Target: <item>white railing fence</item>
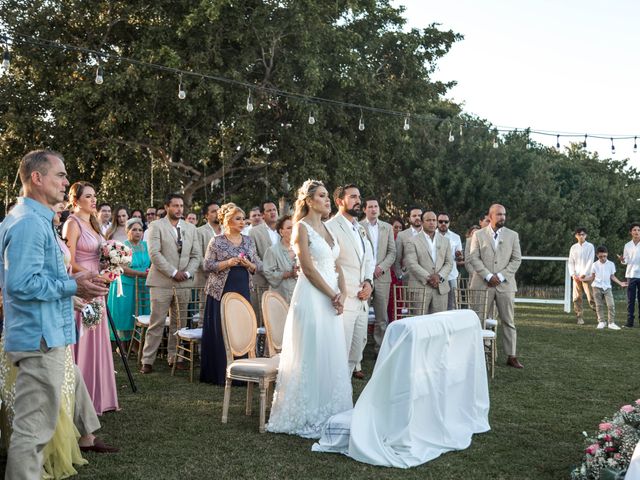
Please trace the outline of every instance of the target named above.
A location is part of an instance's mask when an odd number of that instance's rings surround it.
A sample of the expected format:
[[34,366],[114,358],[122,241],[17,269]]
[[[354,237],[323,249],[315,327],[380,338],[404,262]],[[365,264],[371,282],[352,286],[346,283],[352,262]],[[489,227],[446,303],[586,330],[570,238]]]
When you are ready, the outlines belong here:
[[565,263],[564,295],[564,299],[523,298],[516,297],[514,302],[521,303],[554,304],[559,304],[564,306],[564,311],[568,314],[571,310],[571,299],[572,293],[571,276],[569,275],[568,264],[568,257],[556,257],[534,256],[522,256],[523,261],[531,260],[536,261],[560,261]]

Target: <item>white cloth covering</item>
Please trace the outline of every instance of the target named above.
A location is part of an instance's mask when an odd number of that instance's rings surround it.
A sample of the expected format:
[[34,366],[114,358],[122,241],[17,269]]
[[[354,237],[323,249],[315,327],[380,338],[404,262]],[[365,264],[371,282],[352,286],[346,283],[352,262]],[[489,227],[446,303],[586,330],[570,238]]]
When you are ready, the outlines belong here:
[[638,443],[635,448],[625,477],[624,476],[625,480],[640,480],[640,443]]
[[389,324],[372,377],[360,396],[353,410],[338,414],[330,419],[319,442],[313,445],[312,450],[343,453],[359,461],[375,465],[403,468],[413,467],[429,461],[448,451],[465,449],[470,446],[472,434],[489,431],[488,414],[490,405],[480,323],[476,314],[469,310],[456,310],[400,320]]

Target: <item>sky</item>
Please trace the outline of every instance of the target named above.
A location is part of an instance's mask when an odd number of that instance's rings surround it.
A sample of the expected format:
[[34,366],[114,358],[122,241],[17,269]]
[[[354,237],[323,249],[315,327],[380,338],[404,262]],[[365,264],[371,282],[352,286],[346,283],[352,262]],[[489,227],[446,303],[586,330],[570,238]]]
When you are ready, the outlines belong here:
[[[395,6],[404,5],[409,27],[423,28],[432,23],[442,24],[438,28],[463,34],[465,38],[455,43],[449,53],[439,61],[435,79],[445,81],[455,80],[457,84],[446,97],[464,105],[464,111],[485,119],[496,126],[588,134],[601,134],[608,136],[640,136],[640,125],[637,119],[640,105],[638,50],[640,46],[640,3],[626,0],[599,1],[593,0],[436,0],[393,0]],[[633,153],[634,139],[615,141],[616,153],[611,155],[611,140],[587,139],[588,150],[597,151],[601,158],[631,159],[631,165],[640,169],[640,153]],[[548,145],[555,145],[556,137],[533,136],[535,140]],[[572,140],[561,138],[561,146]]]

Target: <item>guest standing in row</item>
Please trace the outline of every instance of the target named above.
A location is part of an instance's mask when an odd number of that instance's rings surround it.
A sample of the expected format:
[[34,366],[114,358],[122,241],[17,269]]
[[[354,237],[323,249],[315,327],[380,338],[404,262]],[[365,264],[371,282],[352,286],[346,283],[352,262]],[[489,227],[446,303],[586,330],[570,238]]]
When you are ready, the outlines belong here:
[[221,207],[218,213],[219,219],[223,226],[224,234],[213,238],[209,243],[204,260],[204,271],[210,273],[205,288],[207,299],[203,328],[200,381],[220,385],[225,385],[226,363],[226,354],[222,334],[220,309],[222,296],[228,292],[237,292],[250,302],[251,276],[262,269],[262,263],[257,254],[253,240],[249,237],[241,234],[244,224],[244,211],[233,203],[227,203]]
[[263,272],[265,277],[270,285],[269,289],[278,292],[289,304],[296,284],[298,269],[296,263],[296,256],[291,244],[291,237],[293,224],[291,220],[291,216],[287,215],[280,218],[276,224],[276,230],[280,236],[280,241],[273,245],[266,251],[263,264]]
[[[105,412],[119,409],[113,359],[110,342],[105,297],[94,298],[102,307],[102,318],[99,324],[90,328],[83,325],[82,313],[76,313],[76,322],[80,337],[74,348],[75,361],[81,371],[98,416]],[[71,254],[71,265],[74,273],[100,270],[100,247],[104,241],[96,216],[96,190],[90,183],[82,181],[73,184],[70,189],[69,198],[73,211],[62,230]]]
[[[136,297],[136,291],[140,292],[139,297],[149,299],[148,288],[145,283],[150,265],[150,259],[146,242],[142,241],[143,230],[140,218],[132,218],[126,222],[127,240],[123,243],[132,249],[132,264],[128,267],[123,267],[124,273],[121,277],[123,296],[118,297],[116,281],[111,284],[108,300],[108,304],[119,338],[125,342],[124,351],[128,351],[128,346],[134,326],[134,314],[136,314],[136,301],[140,300]],[[139,303],[143,308],[137,312],[140,316],[149,314],[149,301]],[[116,339],[111,331],[111,341]]]
[[[399,286],[403,284],[396,275],[395,268],[390,268],[391,281],[389,291],[389,301],[387,309],[389,322],[395,321],[395,311],[396,307],[394,293],[394,288],[397,284]],[[397,242],[397,238],[399,233],[404,230],[404,224],[401,218],[397,217],[391,218],[391,223],[393,231],[393,238],[394,242]],[[399,305],[397,308],[401,308]]]
[[129,217],[127,210],[124,206],[120,206],[115,209],[115,217],[113,222],[107,231],[105,235],[107,240],[114,240],[119,241],[123,243],[127,240],[126,223],[128,221]]

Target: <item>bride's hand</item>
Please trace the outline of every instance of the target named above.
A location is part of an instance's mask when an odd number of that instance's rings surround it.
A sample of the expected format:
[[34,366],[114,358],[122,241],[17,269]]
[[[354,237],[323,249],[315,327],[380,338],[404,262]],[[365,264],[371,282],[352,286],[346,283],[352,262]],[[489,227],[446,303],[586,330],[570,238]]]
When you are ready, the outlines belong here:
[[342,314],[344,307],[344,299],[341,293],[339,293],[334,296],[332,300],[332,304],[336,310],[337,314],[340,315]]

